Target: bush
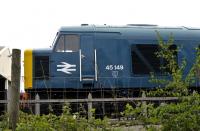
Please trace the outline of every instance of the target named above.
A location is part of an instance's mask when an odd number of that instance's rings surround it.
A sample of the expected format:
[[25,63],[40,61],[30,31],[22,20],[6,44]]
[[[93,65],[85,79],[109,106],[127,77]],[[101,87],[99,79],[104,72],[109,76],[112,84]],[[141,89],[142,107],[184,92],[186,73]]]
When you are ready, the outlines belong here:
[[0,117],[0,131],[8,129],[9,125],[8,120],[8,114],[6,114],[1,116]]
[[106,118],[102,119],[104,120],[98,119],[96,119],[93,117],[90,119],[89,120],[84,117],[82,117],[78,114],[80,113],[71,114],[71,109],[69,104],[65,104],[65,105],[63,108],[63,112],[61,116],[57,116],[52,114],[39,116],[39,115],[26,114],[26,113],[21,112],[20,115],[19,124],[18,122],[16,131],[64,131],[62,130],[71,131],[90,131],[91,129],[94,130],[101,130],[103,131],[110,130],[108,123],[108,119]]

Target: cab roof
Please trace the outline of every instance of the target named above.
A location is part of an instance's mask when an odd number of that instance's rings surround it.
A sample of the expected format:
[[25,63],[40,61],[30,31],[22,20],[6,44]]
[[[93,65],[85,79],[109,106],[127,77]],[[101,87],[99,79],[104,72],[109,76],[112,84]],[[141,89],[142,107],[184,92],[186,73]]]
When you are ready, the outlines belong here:
[[156,35],[155,31],[158,31],[162,37],[166,38],[167,39],[171,33],[173,35],[175,39],[186,40],[196,40],[200,41],[200,28],[195,28],[180,26],[182,27],[167,27],[155,25],[143,24],[129,24],[125,26],[114,26],[104,25],[100,26],[94,25],[83,24],[80,26],[71,26],[61,27],[59,31],[59,32],[66,33],[76,33],[74,32],[83,33],[119,33],[122,35],[120,36],[129,37],[131,36],[138,39],[146,39],[144,38],[151,39],[155,39],[155,35]]

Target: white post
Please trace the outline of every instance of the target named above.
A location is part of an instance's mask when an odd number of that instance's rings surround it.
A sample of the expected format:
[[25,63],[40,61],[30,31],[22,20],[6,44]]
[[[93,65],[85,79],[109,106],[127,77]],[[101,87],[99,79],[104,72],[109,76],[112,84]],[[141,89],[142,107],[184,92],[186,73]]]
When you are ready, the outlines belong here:
[[[143,114],[146,118],[147,116],[147,105],[146,101],[142,101],[142,106],[144,107]],[[142,93],[142,98],[146,98],[146,95],[144,90]]]
[[36,100],[35,107],[35,113],[36,115],[40,115],[40,103],[38,102],[40,99],[39,95],[37,94],[36,93],[35,100]]

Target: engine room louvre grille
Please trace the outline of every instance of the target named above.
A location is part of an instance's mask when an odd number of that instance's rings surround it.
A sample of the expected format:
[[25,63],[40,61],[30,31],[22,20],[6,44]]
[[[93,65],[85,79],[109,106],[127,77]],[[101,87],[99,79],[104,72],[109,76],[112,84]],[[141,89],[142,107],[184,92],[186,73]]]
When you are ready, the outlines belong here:
[[34,79],[37,79],[41,80],[45,79],[49,79],[49,56],[35,56],[34,63]]

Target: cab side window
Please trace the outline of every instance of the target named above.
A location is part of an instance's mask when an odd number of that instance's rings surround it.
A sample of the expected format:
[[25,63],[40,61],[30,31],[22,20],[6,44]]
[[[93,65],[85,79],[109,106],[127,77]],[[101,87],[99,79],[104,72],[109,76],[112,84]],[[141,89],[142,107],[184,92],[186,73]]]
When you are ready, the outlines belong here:
[[79,51],[80,45],[80,37],[77,35],[61,35],[58,40],[56,46],[55,51],[58,52],[75,52]]
[[78,51],[80,47],[79,48],[80,43],[80,39],[78,35],[65,35],[65,51],[68,52],[77,52]]
[[56,46],[55,51],[58,52],[64,52],[65,48],[64,50],[64,35],[61,35],[58,40]]

